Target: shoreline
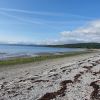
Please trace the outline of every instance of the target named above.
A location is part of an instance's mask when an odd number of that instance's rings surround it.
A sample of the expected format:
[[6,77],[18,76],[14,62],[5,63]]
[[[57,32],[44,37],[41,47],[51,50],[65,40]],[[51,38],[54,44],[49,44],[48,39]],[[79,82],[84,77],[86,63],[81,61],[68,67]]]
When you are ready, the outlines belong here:
[[20,56],[16,57],[12,57],[1,60],[0,61],[0,66],[9,65],[21,64],[35,62],[46,60],[50,59],[54,59],[59,58],[73,56],[87,53],[92,53],[96,51],[94,50],[89,50],[85,51],[81,51],[69,52],[64,52],[50,53],[38,53],[37,56],[31,56],[33,57],[27,56],[23,55],[25,56],[22,56],[18,57]]
[[0,52],[0,61],[5,60],[13,59],[18,58],[23,58],[32,57],[43,56],[56,55],[60,55],[65,53],[78,52],[87,51],[84,49],[82,50],[70,51],[68,51],[64,52],[66,51],[58,52],[45,52],[31,53],[11,53],[11,54],[3,52]]

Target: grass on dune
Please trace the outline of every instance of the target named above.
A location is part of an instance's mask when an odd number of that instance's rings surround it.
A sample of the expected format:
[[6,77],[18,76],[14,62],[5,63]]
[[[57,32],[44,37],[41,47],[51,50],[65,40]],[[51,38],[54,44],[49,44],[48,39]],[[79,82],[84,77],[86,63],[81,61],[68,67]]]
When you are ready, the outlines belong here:
[[0,66],[7,65],[11,65],[20,64],[29,63],[33,62],[46,60],[51,59],[59,58],[63,57],[67,57],[77,55],[88,53],[90,53],[90,51],[82,51],[80,52],[76,52],[64,53],[61,55],[47,55],[34,57],[26,58],[17,58],[6,60],[0,61]]

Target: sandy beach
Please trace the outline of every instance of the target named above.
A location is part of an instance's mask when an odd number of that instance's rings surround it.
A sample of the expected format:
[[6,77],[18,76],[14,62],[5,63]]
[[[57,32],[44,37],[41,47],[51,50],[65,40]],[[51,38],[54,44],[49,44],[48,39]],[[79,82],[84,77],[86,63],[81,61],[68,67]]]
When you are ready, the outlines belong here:
[[0,67],[0,100],[100,100],[100,52],[98,52],[96,53],[83,54],[76,56],[71,57],[67,57],[56,59],[48,60],[34,63],[24,64],[17,65],[7,66]]

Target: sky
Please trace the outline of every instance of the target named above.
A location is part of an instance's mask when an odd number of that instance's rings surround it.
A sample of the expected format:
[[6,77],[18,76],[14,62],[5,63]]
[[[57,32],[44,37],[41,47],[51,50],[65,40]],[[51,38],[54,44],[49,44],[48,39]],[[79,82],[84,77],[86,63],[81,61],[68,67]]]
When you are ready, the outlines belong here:
[[0,42],[3,43],[21,43],[44,44],[66,44],[70,43],[89,42],[100,42],[100,0],[0,0]]

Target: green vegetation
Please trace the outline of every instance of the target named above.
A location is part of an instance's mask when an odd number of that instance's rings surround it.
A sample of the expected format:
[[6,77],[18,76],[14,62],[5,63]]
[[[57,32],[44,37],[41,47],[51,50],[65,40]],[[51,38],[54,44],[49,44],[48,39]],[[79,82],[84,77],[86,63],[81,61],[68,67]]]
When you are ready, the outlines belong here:
[[47,55],[34,57],[28,58],[20,58],[12,59],[1,61],[0,62],[0,66],[8,65],[21,64],[34,62],[39,61],[43,61],[44,60],[57,58],[66,57],[77,55],[88,53],[91,53],[91,51],[82,51],[80,52],[73,52],[67,53],[63,53],[60,55]]
[[48,45],[48,47],[57,47],[70,48],[82,48],[95,49],[100,49],[100,43],[77,43],[75,44],[70,44],[58,45]]

